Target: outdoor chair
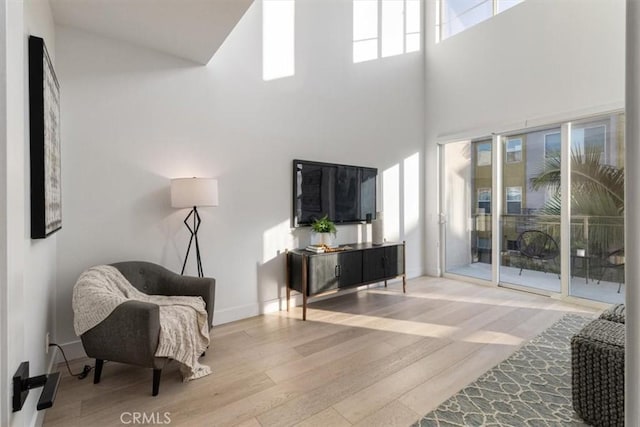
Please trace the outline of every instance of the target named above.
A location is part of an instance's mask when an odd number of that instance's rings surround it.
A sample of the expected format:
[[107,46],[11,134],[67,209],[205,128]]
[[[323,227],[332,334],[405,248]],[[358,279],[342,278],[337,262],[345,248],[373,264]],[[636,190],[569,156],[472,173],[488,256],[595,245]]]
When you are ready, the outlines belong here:
[[[600,277],[597,283],[600,284],[601,281],[604,275],[607,270],[612,270],[617,271],[624,270],[625,262],[624,248],[618,249],[608,253],[602,264],[600,273]],[[620,293],[621,287],[623,283],[624,278],[624,274],[618,274],[619,284],[618,291],[616,292]]]
[[[517,248],[521,255],[525,257],[541,264],[544,272],[547,273],[546,262],[555,261],[559,254],[559,247],[556,241],[547,233],[537,230],[525,230],[518,236],[516,244]],[[519,274],[520,276],[525,265],[522,265]]]

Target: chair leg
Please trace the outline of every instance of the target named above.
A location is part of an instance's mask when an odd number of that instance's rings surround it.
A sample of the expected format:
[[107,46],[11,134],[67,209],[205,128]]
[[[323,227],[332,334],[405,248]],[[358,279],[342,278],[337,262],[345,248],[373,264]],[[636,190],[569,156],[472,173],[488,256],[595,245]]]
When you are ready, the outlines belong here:
[[159,390],[161,375],[162,370],[160,369],[153,369],[153,381],[152,392],[152,396],[157,396],[159,392]]
[[622,284],[622,282],[620,282],[619,285],[617,293],[620,293]]
[[523,270],[524,267],[522,266],[520,270],[519,274],[521,277],[521,274]]
[[94,371],[94,379],[93,383],[97,385],[100,381],[104,360],[100,359],[96,359]]

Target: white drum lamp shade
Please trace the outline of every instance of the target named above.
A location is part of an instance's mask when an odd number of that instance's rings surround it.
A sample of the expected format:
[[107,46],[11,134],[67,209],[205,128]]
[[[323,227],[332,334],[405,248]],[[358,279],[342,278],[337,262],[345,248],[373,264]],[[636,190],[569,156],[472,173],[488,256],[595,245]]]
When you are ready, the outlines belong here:
[[190,208],[198,206],[218,206],[218,180],[210,178],[194,178],[177,178],[171,180],[171,206],[175,208]]

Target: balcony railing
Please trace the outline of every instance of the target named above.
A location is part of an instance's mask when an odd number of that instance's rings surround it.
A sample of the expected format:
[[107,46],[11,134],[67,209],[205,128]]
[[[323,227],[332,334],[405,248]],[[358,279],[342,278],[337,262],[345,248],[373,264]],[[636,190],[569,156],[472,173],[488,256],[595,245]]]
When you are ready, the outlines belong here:
[[[607,262],[607,257],[616,250],[624,249],[624,217],[573,215],[570,223],[571,235],[571,257],[588,258],[588,262],[572,263],[572,276],[584,277],[588,275],[607,274],[611,266]],[[561,246],[560,217],[552,215],[519,214],[506,214],[501,216],[501,251],[502,265],[521,266],[527,269],[539,270],[543,268],[539,264],[520,256],[516,242],[521,232],[528,230],[537,230],[545,232]],[[471,233],[472,259],[476,262],[491,262],[491,223],[492,216],[488,214],[474,214]],[[548,263],[544,268],[552,271],[559,272],[559,256],[556,263]],[[617,268],[617,276],[613,281],[623,280],[624,274],[624,266]],[[586,264],[590,267],[591,273],[587,272]]]

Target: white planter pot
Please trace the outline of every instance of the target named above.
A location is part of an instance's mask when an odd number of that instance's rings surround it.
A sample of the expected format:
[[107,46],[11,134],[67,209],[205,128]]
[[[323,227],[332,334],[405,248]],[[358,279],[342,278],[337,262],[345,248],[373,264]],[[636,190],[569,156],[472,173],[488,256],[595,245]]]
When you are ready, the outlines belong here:
[[314,245],[322,245],[320,244],[326,245],[330,247],[333,246],[334,242],[334,237],[332,233],[318,233],[312,232],[311,237],[311,244]]

